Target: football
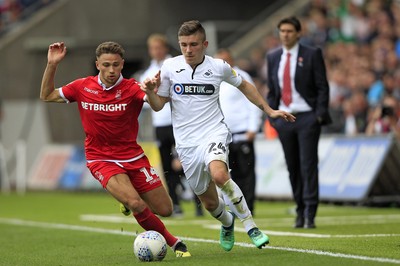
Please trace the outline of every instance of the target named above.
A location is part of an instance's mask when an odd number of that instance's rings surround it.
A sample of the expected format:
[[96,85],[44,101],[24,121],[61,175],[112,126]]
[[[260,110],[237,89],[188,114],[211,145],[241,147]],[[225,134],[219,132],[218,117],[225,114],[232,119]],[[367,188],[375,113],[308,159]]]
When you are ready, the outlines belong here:
[[147,262],[154,261],[160,261],[164,259],[167,253],[167,246],[165,238],[159,233],[155,231],[146,231],[137,235],[134,241],[133,246],[133,250],[136,257],[141,261]]

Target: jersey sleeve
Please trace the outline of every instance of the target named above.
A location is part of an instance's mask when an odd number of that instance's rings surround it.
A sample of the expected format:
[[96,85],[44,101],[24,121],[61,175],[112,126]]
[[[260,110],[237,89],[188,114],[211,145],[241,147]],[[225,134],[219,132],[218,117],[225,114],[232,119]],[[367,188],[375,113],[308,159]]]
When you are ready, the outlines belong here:
[[135,88],[135,98],[140,102],[145,102],[145,98],[146,96],[145,92],[144,92],[140,89],[140,85],[139,85],[140,83],[136,80],[132,78],[131,77],[132,84],[131,86]]
[[223,81],[224,81],[232,85],[233,86],[238,87],[242,82],[242,78],[227,62],[223,61],[222,67],[223,75]]
[[62,86],[64,87],[59,88],[60,95],[63,97],[66,102],[73,102],[77,101],[78,97],[78,93],[80,88],[82,88],[82,84],[84,80],[84,78],[80,79],[78,79],[69,83],[69,84]]

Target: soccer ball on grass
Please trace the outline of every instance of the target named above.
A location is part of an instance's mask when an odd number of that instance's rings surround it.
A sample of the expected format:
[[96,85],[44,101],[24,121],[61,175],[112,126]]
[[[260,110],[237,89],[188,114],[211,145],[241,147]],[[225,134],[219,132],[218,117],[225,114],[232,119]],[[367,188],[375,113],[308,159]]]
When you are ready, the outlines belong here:
[[155,231],[146,231],[139,234],[136,238],[133,244],[133,250],[136,257],[141,261],[149,262],[150,261],[160,261],[164,259],[167,253],[167,246],[165,238],[159,233]]

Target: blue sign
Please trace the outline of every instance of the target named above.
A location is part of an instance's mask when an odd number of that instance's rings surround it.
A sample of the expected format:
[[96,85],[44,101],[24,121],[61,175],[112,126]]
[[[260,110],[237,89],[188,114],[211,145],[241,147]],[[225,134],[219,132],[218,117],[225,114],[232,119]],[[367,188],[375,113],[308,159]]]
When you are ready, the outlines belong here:
[[59,188],[66,189],[79,189],[83,178],[83,174],[86,168],[86,160],[83,146],[74,146],[72,153],[70,157],[65,166],[59,181]]
[[339,138],[335,139],[323,158],[321,158],[320,165],[319,175],[320,199],[324,200],[333,200],[337,199],[344,200],[361,200],[367,197],[370,190],[383,164],[385,158],[390,149],[392,141],[391,137],[377,137],[375,138],[370,137],[366,138]]

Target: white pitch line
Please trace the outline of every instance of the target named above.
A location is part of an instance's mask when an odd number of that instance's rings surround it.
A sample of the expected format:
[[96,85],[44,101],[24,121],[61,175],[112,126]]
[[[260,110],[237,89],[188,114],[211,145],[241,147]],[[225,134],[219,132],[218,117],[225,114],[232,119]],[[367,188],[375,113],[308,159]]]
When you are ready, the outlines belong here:
[[[308,233],[286,232],[279,231],[265,230],[261,230],[265,233],[269,235],[282,236],[293,236],[311,238],[351,238],[372,237],[393,237],[400,236],[400,234],[380,234],[348,235],[340,235],[322,234]],[[220,230],[220,225],[204,225],[204,227],[211,229],[218,230]],[[236,227],[235,226],[235,231],[242,232],[246,232],[244,228]]]
[[[262,231],[269,235],[280,236],[304,237],[307,238],[352,238],[375,237],[395,237],[400,236],[400,234],[378,234],[340,235],[322,234],[308,233],[292,232],[282,231],[264,230]],[[120,215],[103,215],[85,214],[80,216],[80,220],[85,221],[107,222],[112,223],[122,223],[137,224],[136,220],[131,217],[123,217]],[[204,224],[203,220],[199,221],[195,223],[198,224],[206,228],[214,230],[220,230],[220,224]],[[177,219],[172,220],[164,219],[163,223],[167,225],[178,225],[184,223],[186,224],[188,221],[181,220]],[[243,227],[237,226],[234,231],[246,233]]]
[[[0,218],[0,223],[5,224],[24,226],[28,226],[40,228],[46,228],[70,230],[77,231],[92,232],[108,234],[120,235],[135,236],[136,234],[132,232],[126,231],[115,230],[100,228],[96,228],[84,226],[41,222],[21,220],[21,219]],[[267,246],[266,249],[270,249],[277,250],[311,254],[318,255],[341,258],[360,260],[367,261],[373,261],[377,262],[386,263],[400,264],[400,260],[396,259],[377,257],[370,257],[366,256],[337,253],[315,250],[293,248],[272,246]],[[214,240],[197,238],[179,237],[180,239],[193,242],[199,242],[219,244],[219,242]],[[236,242],[235,245],[248,248],[254,248],[254,245],[247,243],[240,242]]]

